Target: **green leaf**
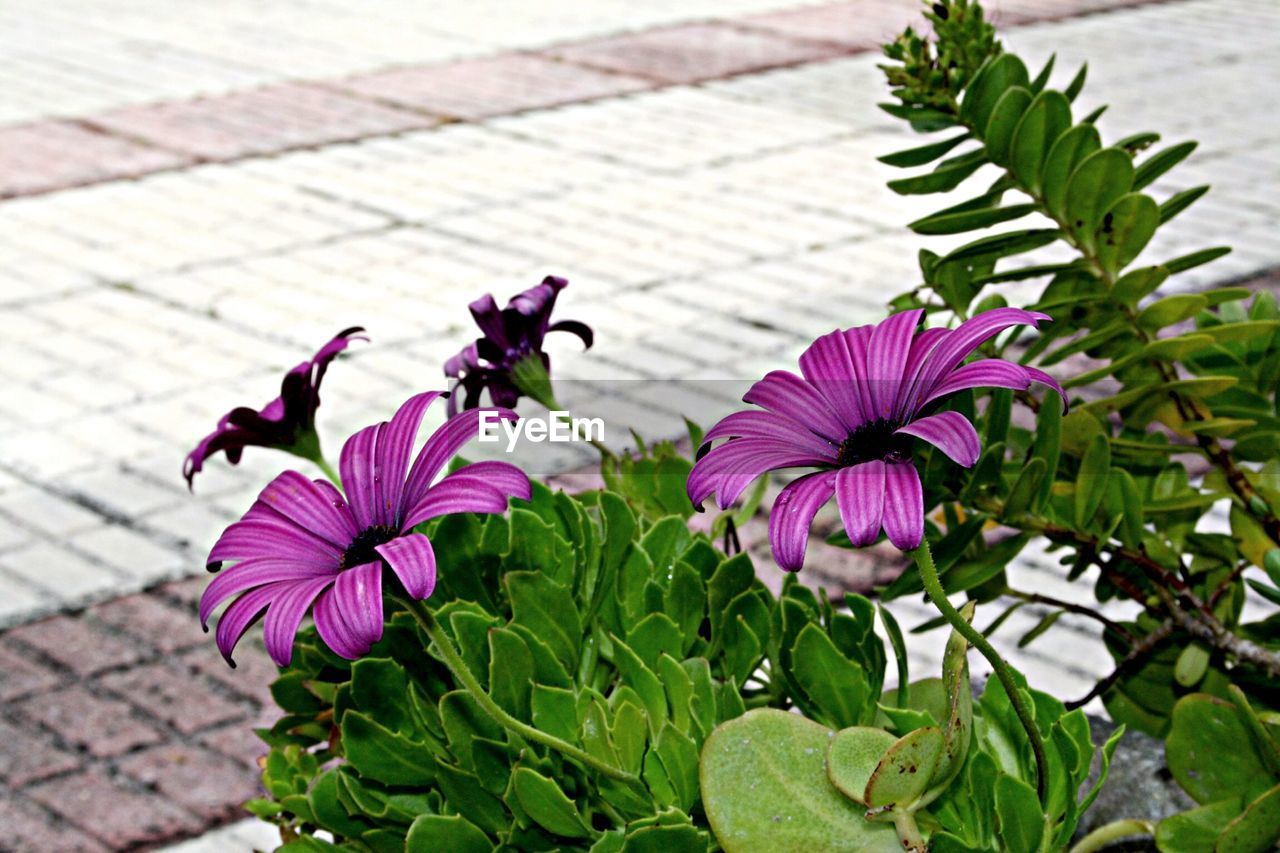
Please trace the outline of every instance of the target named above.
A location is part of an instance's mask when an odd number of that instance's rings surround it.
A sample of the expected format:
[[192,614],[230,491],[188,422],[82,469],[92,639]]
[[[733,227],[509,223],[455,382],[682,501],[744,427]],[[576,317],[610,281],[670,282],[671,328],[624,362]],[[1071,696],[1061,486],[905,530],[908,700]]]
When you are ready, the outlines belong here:
[[1056,62],[1056,54],[1051,54],[1045,64],[1030,85],[1031,90],[1036,93],[1041,92],[1047,84],[1050,78]]
[[1074,508],[1074,516],[1076,527],[1082,530],[1088,530],[1105,494],[1110,473],[1110,445],[1106,435],[1098,434],[1093,437],[1082,459],[1075,485]]
[[1204,677],[1208,669],[1210,661],[1210,653],[1208,648],[1198,642],[1190,642],[1179,655],[1175,665],[1174,674],[1175,679],[1180,686],[1190,688],[1198,684]]
[[571,690],[539,684],[534,684],[531,694],[531,713],[534,726],[539,729],[571,742],[576,740],[581,721],[579,716],[577,695]]
[[[1036,457],[1027,461],[1006,498],[1003,509],[1002,517],[1006,519],[1015,519],[1030,508],[1040,492],[1042,485],[1046,480],[1047,464],[1043,458]],[[1042,410],[1056,407],[1044,406]]]
[[1054,610],[1042,617],[1033,628],[1028,631],[1019,639],[1017,644],[1019,648],[1025,648],[1050,629],[1062,615],[1063,611],[1059,610]]
[[1082,90],[1086,80],[1088,67],[1087,63],[1084,63],[1079,70],[1068,86],[1064,91],[1064,95],[1067,97],[1068,101],[1073,102]]
[[1172,274],[1181,273],[1210,262],[1228,254],[1232,251],[1230,247],[1213,247],[1188,254],[1166,262],[1162,265]]
[[1046,207],[1057,220],[1064,221],[1066,217],[1064,206],[1069,179],[1077,166],[1090,156],[1101,150],[1101,141],[1097,129],[1089,124],[1079,124],[1065,131],[1051,147],[1043,168],[1042,177],[1043,194]]
[[1206,185],[1201,185],[1175,194],[1161,204],[1159,209],[1160,217],[1160,224],[1164,224],[1170,221],[1209,191],[1210,187]]
[[1086,251],[1093,252],[1096,248],[1094,237],[1103,221],[1105,214],[1117,200],[1129,192],[1133,179],[1133,166],[1131,157],[1123,150],[1113,147],[1094,152],[1079,164],[1068,179],[1062,217],[1070,233],[1076,237]]
[[867,784],[886,752],[896,741],[893,735],[882,729],[858,726],[841,729],[830,742],[827,752],[827,770],[831,783],[848,798],[861,805],[867,805],[866,792]]
[[391,785],[427,785],[434,781],[433,771],[435,754],[430,747],[384,727],[365,714],[350,710],[343,715],[341,723],[342,741],[346,758],[363,776]]
[[1019,123],[1031,104],[1032,94],[1027,88],[1015,87],[1006,90],[997,102],[985,127],[984,136],[985,146],[989,159],[994,163],[1001,166],[1007,166],[1011,141]]
[[533,658],[529,648],[517,633],[509,629],[491,629],[488,634],[490,647],[489,692],[496,703],[509,713],[522,720],[530,720],[530,695],[534,678]]
[[1007,90],[1013,87],[1027,87],[1031,81],[1023,61],[1011,53],[1001,53],[990,60],[977,73],[965,91],[960,110],[960,117],[974,127],[985,128],[997,103]]
[[1270,774],[1256,748],[1249,728],[1239,712],[1232,704],[1205,694],[1191,694],[1180,699],[1174,706],[1170,731],[1166,741],[1166,759],[1170,771],[1181,787],[1198,803],[1207,804],[1230,798],[1253,799],[1269,787]]
[[1093,236],[1097,257],[1103,268],[1113,276],[1130,264],[1146,246],[1154,234],[1159,224],[1159,212],[1155,201],[1148,196],[1138,193],[1129,193],[1118,200],[1105,214],[1101,224]]
[[1000,830],[999,836],[1006,850],[1013,851],[1035,851],[1040,849],[1045,821],[1035,790],[1026,783],[1002,772],[997,778],[994,789],[996,812]]
[[940,141],[878,157],[879,161],[891,166],[902,168],[914,167],[924,165],[943,156],[961,143],[970,138],[970,134],[966,132],[954,137]]
[[1114,143],[1114,147],[1121,149],[1132,155],[1146,149],[1160,140],[1160,135],[1153,132],[1140,132],[1126,137]]
[[581,619],[569,588],[540,573],[524,571],[512,571],[503,576],[513,611],[512,622],[527,628],[548,645],[569,671],[576,670],[581,647],[582,627]]
[[636,691],[645,706],[652,733],[656,734],[663,721],[667,719],[667,708],[665,692],[661,681],[656,675],[629,646],[616,637],[612,637],[614,648],[614,662],[618,669],[624,683]]
[[1020,121],[1011,141],[1009,156],[1009,168],[1022,185],[1034,196],[1041,192],[1043,169],[1052,146],[1071,126],[1070,101],[1061,93],[1050,90],[1041,92],[1032,103]]
[[958,233],[990,227],[1003,222],[1017,219],[1035,212],[1036,205],[1028,203],[1007,206],[1002,208],[995,207],[945,214],[935,214],[913,222],[908,226],[917,233],[924,235],[944,235]]
[[520,805],[531,819],[553,834],[567,838],[589,838],[594,834],[584,821],[576,806],[553,780],[527,767],[517,767],[512,774],[512,784]]
[[1148,186],[1192,153],[1199,143],[1193,141],[1188,141],[1164,149],[1146,159],[1136,168],[1133,185],[1135,191]]
[[454,853],[490,853],[494,846],[487,836],[475,825],[458,815],[420,815],[411,826],[405,842],[405,853],[437,853],[442,850]]
[[945,161],[932,171],[922,175],[890,181],[887,185],[891,190],[901,195],[912,195],[948,192],[958,186],[987,162],[984,157],[977,159],[972,158],[955,162]]
[[1229,823],[1218,837],[1216,850],[1226,853],[1263,853],[1274,850],[1280,839],[1280,785],[1276,785],[1248,804],[1243,812]]
[[823,720],[838,728],[868,723],[874,715],[874,698],[863,667],[843,655],[837,648],[825,631],[816,623],[810,623],[801,630],[792,649],[792,675],[823,715]]
[[1137,325],[1150,333],[1194,317],[1208,305],[1207,298],[1199,294],[1178,294],[1158,300],[1142,310],[1136,319]]
[[826,754],[832,731],[798,715],[774,709],[757,709],[719,726],[704,745],[701,761],[702,797],[709,822],[725,853],[810,853],[814,851],[846,851],[850,853],[896,853],[901,850],[895,831],[886,824],[865,821],[861,807],[841,795],[830,782],[826,770]]
[[1144,297],[1155,291],[1168,277],[1170,273],[1166,266],[1150,266],[1129,271],[1119,278],[1114,285],[1112,292],[1116,298],[1131,305],[1135,304]]
[[911,731],[890,746],[868,779],[865,790],[865,804],[873,809],[889,806],[908,808],[914,805],[928,787],[944,751],[944,739],[940,730],[934,727],[925,727]]
[[942,259],[941,263],[953,263],[958,262],[975,263],[986,262],[1033,250],[1052,243],[1060,237],[1060,233],[1056,228],[1048,229],[1031,229],[990,236],[966,244],[954,250]]
[[1238,799],[1218,802],[1164,818],[1157,826],[1156,841],[1158,848],[1165,853],[1213,853],[1219,835],[1227,825],[1240,811],[1240,803]]
[[900,706],[905,705],[909,698],[909,661],[901,629],[896,619],[889,610],[877,601],[876,607],[886,634],[890,641],[891,647],[894,653],[898,678],[898,687],[896,695],[896,703]]

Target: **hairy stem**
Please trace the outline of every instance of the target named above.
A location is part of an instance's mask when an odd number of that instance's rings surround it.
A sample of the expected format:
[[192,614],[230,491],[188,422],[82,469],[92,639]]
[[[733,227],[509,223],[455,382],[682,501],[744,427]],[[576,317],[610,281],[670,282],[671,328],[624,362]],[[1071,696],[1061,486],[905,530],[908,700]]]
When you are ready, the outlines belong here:
[[1124,819],[1100,827],[1087,835],[1070,849],[1070,853],[1094,853],[1121,839],[1137,836],[1155,836],[1155,825],[1150,821],[1134,819]]
[[1037,791],[1042,804],[1046,798],[1048,770],[1044,745],[1033,716],[1022,695],[1011,668],[981,632],[974,628],[950,602],[940,582],[927,541],[923,539],[921,545],[911,553],[920,572],[925,591],[934,605],[952,626],[959,633],[987,659],[1003,687],[1029,741],[1035,757]]
[[598,759],[572,744],[525,723],[506,712],[489,696],[469,669],[446,632],[423,603],[408,596],[402,596],[397,599],[403,603],[429,637],[452,674],[490,717],[500,725],[528,740],[540,743],[610,778],[639,787],[641,781],[633,774]]

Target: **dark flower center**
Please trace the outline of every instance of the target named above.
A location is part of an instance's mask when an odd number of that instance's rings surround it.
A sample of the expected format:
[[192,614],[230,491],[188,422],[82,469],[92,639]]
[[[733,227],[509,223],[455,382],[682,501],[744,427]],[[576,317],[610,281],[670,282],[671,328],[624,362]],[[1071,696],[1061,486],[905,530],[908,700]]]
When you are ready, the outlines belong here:
[[365,564],[378,561],[382,559],[375,549],[379,545],[391,541],[397,537],[398,531],[392,526],[383,525],[369,527],[356,536],[342,556],[340,567],[346,569]]
[[895,435],[895,431],[900,428],[900,424],[886,419],[879,419],[862,425],[849,434],[839,447],[837,462],[839,467],[848,467],[873,460],[900,461],[908,457],[911,438],[905,435]]

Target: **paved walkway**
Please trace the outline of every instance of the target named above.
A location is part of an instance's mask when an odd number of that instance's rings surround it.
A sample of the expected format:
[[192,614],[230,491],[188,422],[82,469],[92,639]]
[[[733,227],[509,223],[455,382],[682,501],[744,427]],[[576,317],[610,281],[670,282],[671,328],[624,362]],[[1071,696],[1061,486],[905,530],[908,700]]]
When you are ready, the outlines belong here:
[[[795,9],[785,0],[501,6],[377,3],[354,25],[342,4],[309,3],[307,15],[228,2],[171,21],[144,2],[43,4],[21,0],[0,10],[5,71],[16,79],[0,93],[0,226],[0,306],[7,320],[0,368],[0,627],[19,626],[0,636],[0,741],[25,747],[0,756],[0,825],[19,827],[20,849],[96,850],[189,835],[228,818],[253,785],[248,727],[261,715],[270,669],[260,654],[229,674],[190,615],[206,548],[283,461],[251,451],[237,470],[215,461],[189,497],[179,475],[182,455],[229,405],[269,399],[281,373],[342,326],[363,323],[375,342],[329,372],[321,420],[332,454],[349,430],[387,415],[398,400],[437,381],[439,365],[467,336],[465,303],[487,289],[502,296],[553,272],[571,278],[565,313],[596,325],[598,346],[584,359],[570,345],[555,355],[566,376],[618,380],[605,391],[611,416],[658,435],[683,411],[724,409],[723,385],[704,381],[705,399],[653,402],[650,380],[740,378],[793,361],[805,342],[833,325],[831,294],[842,293],[841,325],[874,320],[885,296],[911,280],[919,239],[901,227],[928,207],[890,194],[875,156],[904,145],[904,132],[873,106],[884,95],[873,54],[861,52],[898,27],[915,3],[867,0]],[[1211,181],[1215,192],[1179,219],[1152,256],[1229,241],[1238,250],[1186,286],[1249,275],[1280,264],[1273,226],[1280,214],[1280,91],[1255,84],[1279,73],[1280,9],[1265,0],[1180,0],[1070,18],[1114,2],[997,3],[1007,22],[1064,17],[1007,30],[1006,41],[1032,60],[1056,51],[1063,78],[1086,57],[1091,71],[1083,106],[1112,103],[1100,126],[1108,139],[1151,128],[1203,145],[1164,193]],[[1071,670],[1033,653],[1016,660],[1039,682],[1072,692],[1107,665],[1099,646],[1081,641]],[[812,578],[870,574],[828,552]],[[541,459],[542,471],[563,470],[583,461],[570,453]],[[1031,561],[1017,569],[1048,585],[1058,574]],[[900,620],[911,625],[924,613],[902,602]],[[35,623],[38,617],[89,605],[90,610]]]

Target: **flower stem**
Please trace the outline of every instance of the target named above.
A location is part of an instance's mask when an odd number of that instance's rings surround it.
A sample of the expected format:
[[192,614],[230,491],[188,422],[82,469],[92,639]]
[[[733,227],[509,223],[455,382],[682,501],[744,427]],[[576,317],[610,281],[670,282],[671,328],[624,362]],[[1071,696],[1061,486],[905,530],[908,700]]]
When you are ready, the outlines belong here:
[[608,777],[637,786],[641,784],[639,778],[633,774],[598,759],[576,746],[527,724],[507,713],[489,696],[469,669],[447,634],[431,612],[419,601],[408,596],[397,596],[413,616],[437,648],[446,665],[457,680],[494,721],[528,740],[541,743],[587,766]]
[[317,456],[311,460],[325,475],[335,486],[341,488],[341,481],[339,475],[323,456]]
[[1036,784],[1039,799],[1043,804],[1046,796],[1048,771],[1044,745],[1030,710],[1022,697],[1012,669],[983,635],[967,621],[964,617],[949,601],[939,579],[927,541],[922,539],[921,545],[911,554],[920,572],[925,590],[933,604],[953,627],[959,633],[987,659],[1003,687],[1016,714],[1030,742],[1035,759],[1037,775]]
[[918,828],[912,812],[895,808],[892,813],[894,826],[902,846],[903,850],[913,853],[927,853],[928,848]]
[[1149,821],[1134,819],[1124,819],[1102,826],[1088,834],[1070,849],[1070,853],[1093,853],[1104,848],[1113,842],[1125,838],[1136,836],[1153,836],[1155,832],[1155,826]]

